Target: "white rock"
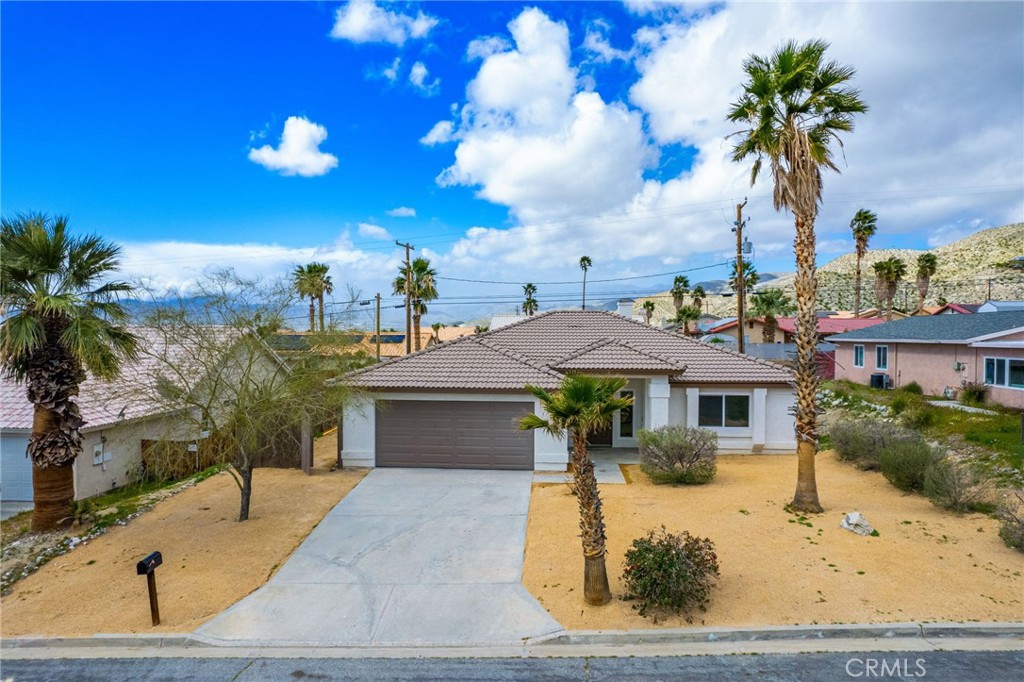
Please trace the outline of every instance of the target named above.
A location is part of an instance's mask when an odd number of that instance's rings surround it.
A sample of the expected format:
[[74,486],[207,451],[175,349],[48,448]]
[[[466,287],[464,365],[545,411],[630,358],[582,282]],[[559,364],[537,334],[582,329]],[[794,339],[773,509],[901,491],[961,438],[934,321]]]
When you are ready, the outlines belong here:
[[859,512],[851,512],[846,514],[840,523],[840,527],[844,529],[849,530],[862,536],[870,536],[874,531],[873,527],[869,524],[863,515]]

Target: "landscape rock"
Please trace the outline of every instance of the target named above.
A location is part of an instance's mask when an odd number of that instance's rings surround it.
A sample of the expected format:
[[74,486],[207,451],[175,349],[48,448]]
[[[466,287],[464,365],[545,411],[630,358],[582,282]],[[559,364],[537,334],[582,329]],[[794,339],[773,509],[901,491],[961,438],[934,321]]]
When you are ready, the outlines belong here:
[[869,524],[864,516],[859,512],[851,512],[846,514],[840,524],[841,528],[851,531],[862,536],[870,536],[874,531],[873,527]]

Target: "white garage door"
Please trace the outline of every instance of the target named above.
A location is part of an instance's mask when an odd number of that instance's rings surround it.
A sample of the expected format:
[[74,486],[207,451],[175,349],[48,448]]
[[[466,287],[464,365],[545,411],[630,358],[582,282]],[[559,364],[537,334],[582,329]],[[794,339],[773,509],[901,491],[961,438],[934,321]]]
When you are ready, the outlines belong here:
[[26,455],[28,435],[4,434],[0,438],[0,500],[7,501],[31,501],[33,497],[31,464]]

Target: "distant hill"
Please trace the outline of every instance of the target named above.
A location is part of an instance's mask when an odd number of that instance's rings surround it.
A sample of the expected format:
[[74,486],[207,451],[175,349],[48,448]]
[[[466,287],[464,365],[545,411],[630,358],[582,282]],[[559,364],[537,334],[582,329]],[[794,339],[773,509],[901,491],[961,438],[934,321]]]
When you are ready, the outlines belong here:
[[[979,231],[958,241],[928,251],[938,257],[938,270],[932,278],[926,305],[935,305],[940,299],[960,303],[980,303],[990,298],[996,300],[1024,300],[1024,272],[1008,268],[1009,260],[1024,255],[1024,224],[1019,223]],[[819,291],[818,308],[824,310],[850,310],[853,304],[855,253],[847,253],[818,268]],[[917,300],[915,272],[917,257],[926,251],[903,249],[870,249],[862,261],[862,308],[875,307],[873,263],[892,257],[901,258],[908,266],[908,276],[901,285],[897,298],[897,307],[914,308]],[[722,316],[735,315],[736,305],[734,297],[710,296],[705,309]],[[780,288],[794,298],[794,273],[777,274],[770,280],[760,282],[757,288]],[[649,297],[656,302],[655,320],[670,317],[675,313],[668,291]],[[639,298],[635,308],[638,313],[645,298]]]

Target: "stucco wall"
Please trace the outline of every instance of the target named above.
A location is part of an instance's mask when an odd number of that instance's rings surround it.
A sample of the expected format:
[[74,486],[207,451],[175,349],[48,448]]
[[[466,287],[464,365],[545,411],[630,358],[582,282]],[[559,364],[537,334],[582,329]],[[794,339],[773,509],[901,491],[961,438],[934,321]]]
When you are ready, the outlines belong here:
[[[534,413],[546,416],[539,402],[524,394],[498,394],[484,393],[478,394],[393,392],[364,397],[346,406],[343,418],[342,441],[342,458],[344,466],[375,466],[375,400],[465,401],[470,402],[534,402]],[[565,471],[569,461],[568,442],[565,438],[556,438],[541,430],[534,430],[534,469],[540,471]]]
[[674,385],[671,390],[669,423],[698,426],[698,407],[700,394],[748,395],[751,399],[750,427],[746,428],[710,428],[719,435],[719,452],[748,454],[754,452],[777,453],[792,453],[796,446],[791,408],[795,398],[792,390],[788,387],[778,387],[694,386]]
[[26,455],[29,432],[5,430],[0,436],[0,499],[7,501],[32,501],[32,481],[31,464]]

